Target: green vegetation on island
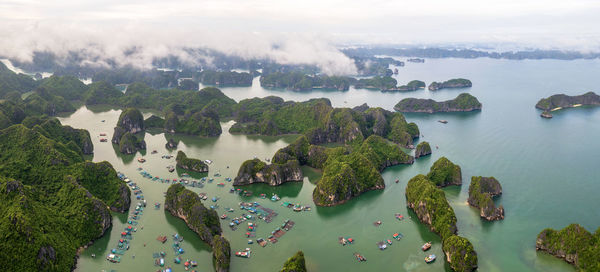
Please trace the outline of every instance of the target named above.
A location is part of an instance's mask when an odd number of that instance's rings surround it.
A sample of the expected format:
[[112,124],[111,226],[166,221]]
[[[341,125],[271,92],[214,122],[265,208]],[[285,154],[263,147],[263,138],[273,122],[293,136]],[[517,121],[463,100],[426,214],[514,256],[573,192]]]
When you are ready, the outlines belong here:
[[441,82],[435,82],[435,81],[430,84],[428,88],[430,91],[434,91],[447,88],[465,88],[472,87],[472,83],[470,80],[461,78],[457,78],[455,79],[451,79],[447,81]]
[[453,163],[445,157],[441,157],[431,166],[430,171],[427,175],[427,178],[433,182],[436,186],[440,187],[444,187],[452,185],[462,185],[462,175],[460,166]]
[[600,227],[595,233],[591,233],[578,224],[572,224],[561,230],[546,229],[538,234],[536,242],[536,250],[546,252],[558,258],[562,259],[576,267],[578,271],[598,271],[600,268]]
[[178,167],[188,170],[201,173],[208,172],[209,168],[208,169],[208,165],[201,160],[192,158],[188,158],[184,152],[182,151],[178,151],[176,158],[176,162]]
[[421,142],[416,146],[415,155],[415,159],[425,156],[430,155],[432,152],[431,148],[428,142],[424,141],[422,142]]
[[299,162],[296,160],[289,160],[284,163],[277,163],[267,164],[259,159],[246,160],[241,166],[235,179],[233,185],[246,185],[256,183],[265,183],[271,186],[275,186],[280,185],[286,182],[299,182],[303,181],[303,177]]
[[423,81],[417,80],[413,80],[404,85],[400,86],[395,89],[398,91],[414,91],[425,88],[426,86],[426,85]]
[[221,236],[222,231],[218,216],[216,211],[205,207],[202,203],[200,197],[192,191],[187,189],[182,184],[173,184],[168,188],[165,200],[165,208],[172,215],[185,221],[188,227],[198,235],[200,239],[211,246],[213,251],[213,259],[215,263],[216,272],[224,272],[229,271],[230,254],[230,244],[225,238]]
[[489,221],[504,219],[504,209],[501,204],[497,209],[494,203],[493,198],[498,195],[502,194],[502,188],[499,182],[493,177],[489,177],[473,176],[471,179],[471,183],[469,187],[469,194],[468,201],[469,205],[480,209],[480,216]]
[[481,110],[482,106],[476,97],[466,93],[462,93],[454,99],[440,102],[437,102],[431,99],[427,99],[407,98],[403,99],[394,106],[394,110],[401,112],[420,112],[425,113],[448,112],[463,112]]
[[291,257],[287,259],[283,266],[282,270],[280,272],[307,272],[304,255],[302,251],[299,251]]
[[420,221],[428,226],[434,232],[440,235],[443,244],[442,248],[446,256],[446,260],[454,271],[472,271],[476,269],[478,261],[477,254],[469,240],[460,236],[456,235],[457,231],[456,223],[457,221],[454,211],[447,201],[444,191],[438,188],[433,182],[423,175],[418,175],[410,179],[406,187],[406,192],[407,206],[414,211]]
[[197,76],[199,82],[205,85],[230,86],[251,86],[252,84],[253,77],[250,73],[242,72],[243,73],[232,71],[220,71],[207,70],[200,72]]
[[535,107],[542,110],[547,111],[552,111],[559,110],[565,108],[577,107],[582,106],[591,105],[595,106],[600,105],[600,96],[592,92],[588,92],[582,95],[574,96],[570,96],[563,94],[558,94],[550,96],[551,97],[541,99],[536,105]]
[[13,125],[0,131],[0,180],[0,201],[4,204],[0,208],[0,229],[3,242],[0,247],[4,253],[0,259],[6,269],[12,271],[67,271],[73,269],[77,249],[102,236],[111,225],[112,219],[109,209],[121,212],[129,209],[130,193],[129,188],[119,179],[111,165],[107,162],[95,163],[84,161],[82,148],[74,142],[77,137],[73,137],[72,132],[83,135],[70,127],[63,130],[55,127],[57,121],[52,120],[41,126],[33,122],[34,127],[30,129],[21,124]]
[[0,62],[0,99],[5,98],[9,93],[15,92],[20,94],[28,92],[34,89],[39,83],[35,81],[32,77],[24,74],[17,74],[10,70],[4,63]]
[[139,110],[135,108],[129,108],[122,111],[119,117],[119,119],[113,133],[112,143],[119,145],[119,151],[124,154],[132,154],[140,150],[146,150],[146,144],[143,138],[143,134],[139,137],[134,134],[136,134],[144,131],[145,128],[143,116]]
[[309,75],[302,72],[273,72],[261,76],[260,83],[262,87],[273,88],[283,88],[295,91],[303,91],[315,89],[330,89],[343,91],[347,91],[350,85],[354,85],[356,80],[350,77],[319,75]]

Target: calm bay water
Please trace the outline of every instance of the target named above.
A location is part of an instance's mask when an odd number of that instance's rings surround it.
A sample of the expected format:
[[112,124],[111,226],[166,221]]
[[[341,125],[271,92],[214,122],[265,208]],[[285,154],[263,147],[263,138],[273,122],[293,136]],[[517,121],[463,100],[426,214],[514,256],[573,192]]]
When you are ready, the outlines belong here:
[[[293,141],[296,136],[268,137],[233,135],[226,132],[233,122],[222,123],[224,134],[215,138],[164,135],[160,132],[146,133],[148,153],[125,156],[118,154],[110,143],[99,143],[99,133],[106,132],[110,135],[121,111],[83,107],[73,114],[60,120],[65,124],[90,130],[95,147],[94,161],[105,160],[137,182],[149,204],[142,216],[129,250],[119,265],[110,263],[103,259],[116,244],[120,233],[126,225],[126,216],[115,214],[111,231],[83,252],[77,266],[78,271],[118,270],[155,270],[152,252],[167,251],[167,263],[176,271],[183,271],[183,266],[174,264],[170,240],[164,245],[155,240],[158,235],[182,234],[185,239],[183,247],[187,252],[181,257],[199,261],[199,271],[212,271],[211,249],[204,244],[179,220],[160,210],[153,209],[154,202],[163,202],[168,185],[143,179],[136,169],[142,167],[157,177],[174,178],[182,172],[169,173],[165,166],[174,164],[174,160],[160,159],[163,154],[176,154],[165,149],[166,136],[181,140],[179,148],[192,157],[213,160],[209,175],[222,174],[203,188],[189,188],[197,192],[207,192],[209,197],[220,196],[218,212],[223,215],[225,206],[236,210],[228,216],[240,216],[238,202],[243,201],[257,201],[279,213],[271,224],[258,221],[257,236],[265,238],[287,218],[296,222],[296,226],[276,243],[263,248],[257,245],[248,245],[243,226],[235,232],[226,227],[228,219],[221,222],[234,252],[249,247],[254,251],[250,259],[232,257],[231,271],[277,271],[286,259],[299,249],[304,251],[310,271],[439,271],[447,269],[441,259],[430,265],[424,264],[420,247],[426,240],[435,242],[431,252],[443,257],[439,238],[415,220],[396,221],[394,213],[411,214],[406,207],[404,192],[407,181],[416,174],[425,173],[437,158],[445,156],[462,167],[464,186],[443,189],[458,218],[459,234],[470,239],[479,255],[480,271],[572,271],[571,266],[546,254],[536,253],[534,246],[537,233],[546,227],[561,228],[575,221],[593,232],[600,226],[600,210],[595,208],[600,202],[596,194],[600,190],[599,169],[600,108],[579,108],[556,112],[551,120],[542,119],[534,106],[539,99],[556,93],[579,94],[589,91],[598,92],[600,64],[597,60],[560,61],[550,60],[536,61],[429,59],[423,64],[407,63],[396,76],[401,85],[415,78],[428,82],[463,77],[473,81],[473,87],[466,90],[415,91],[410,93],[384,93],[368,90],[294,92],[262,89],[256,79],[252,87],[222,88],[225,93],[236,100],[274,95],[290,100],[301,101],[316,97],[328,97],[336,107],[351,107],[366,103],[390,110],[401,99],[407,97],[431,98],[437,100],[451,99],[463,91],[469,91],[484,104],[481,112],[453,114],[406,114],[408,120],[418,123],[425,140],[438,147],[431,156],[417,160],[414,165],[390,167],[382,173],[387,185],[385,191],[369,192],[343,205],[329,208],[314,208],[311,197],[318,174],[306,168],[304,183],[287,184],[276,188],[258,185],[243,188],[254,192],[254,197],[248,198],[228,193],[231,183],[222,188],[215,185],[226,177],[234,178],[240,165],[245,159],[271,157],[275,151]],[[503,221],[487,222],[481,221],[477,210],[466,205],[468,185],[473,175],[495,176],[503,185],[503,194],[495,203],[504,205],[507,215]],[[376,242],[390,238],[394,232],[401,232],[406,236],[383,251],[377,249]],[[313,206],[313,211],[296,213],[279,205],[285,201]],[[278,202],[257,198],[259,193],[278,193],[283,199]],[[351,236],[357,240],[354,245],[342,246],[337,243],[338,236]],[[357,263],[351,255],[358,251],[369,260],[365,263]],[[147,162],[141,165],[134,158],[145,155]],[[378,219],[384,223],[375,228],[372,223]],[[437,123],[438,119],[449,120],[447,125]],[[149,154],[155,148],[159,154]]]

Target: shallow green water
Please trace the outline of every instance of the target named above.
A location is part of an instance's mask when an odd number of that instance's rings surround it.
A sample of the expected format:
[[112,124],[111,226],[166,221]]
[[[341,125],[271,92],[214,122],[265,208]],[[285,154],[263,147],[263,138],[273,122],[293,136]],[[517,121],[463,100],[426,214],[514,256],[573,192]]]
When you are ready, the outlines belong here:
[[[555,113],[552,120],[541,119],[534,106],[538,99],[559,92],[574,94],[597,90],[600,61],[519,61],[497,60],[428,59],[425,64],[407,64],[397,77],[400,84],[416,78],[426,81],[463,77],[471,79],[474,85],[469,91],[483,103],[482,112],[459,114],[408,114],[406,118],[419,124],[424,139],[439,147],[432,156],[420,159],[413,165],[388,168],[383,173],[387,188],[383,191],[369,192],[343,205],[329,208],[315,208],[310,197],[318,174],[307,168],[305,181],[273,188],[259,185],[244,188],[254,192],[253,199],[229,194],[230,183],[223,188],[215,186],[226,177],[234,177],[241,163],[246,159],[271,157],[275,151],[294,140],[295,136],[273,137],[259,137],[227,134],[231,122],[223,123],[223,136],[212,138],[174,136],[181,141],[179,148],[192,157],[212,160],[209,177],[218,172],[223,175],[197,191],[220,197],[218,210],[221,215],[224,207],[235,208],[234,216],[241,214],[237,204],[241,201],[256,200],[279,213],[272,223],[258,222],[257,237],[265,237],[287,218],[296,222],[296,226],[276,243],[263,248],[257,245],[247,245],[243,228],[233,232],[225,225],[230,221],[222,221],[225,234],[232,244],[232,252],[249,247],[254,251],[250,259],[232,257],[231,271],[276,271],[289,256],[299,249],[304,250],[310,271],[440,271],[448,268],[441,259],[430,265],[424,264],[420,247],[426,240],[435,242],[431,252],[443,257],[438,238],[424,226],[410,219],[399,222],[394,217],[394,213],[411,214],[405,207],[404,190],[408,179],[419,173],[426,173],[433,162],[440,156],[445,156],[462,166],[464,186],[445,189],[447,197],[457,214],[459,234],[470,239],[479,255],[480,271],[573,271],[570,266],[546,254],[536,253],[534,246],[537,233],[546,227],[561,228],[575,221],[592,231],[600,226],[600,212],[598,205],[600,149],[600,108],[578,108]],[[185,237],[183,257],[199,261],[199,271],[212,271],[211,251],[183,223],[160,210],[154,210],[152,203],[164,201],[163,194],[169,185],[143,179],[136,169],[141,166],[154,175],[173,179],[177,174],[168,172],[165,167],[175,161],[160,159],[161,155],[167,153],[165,134],[145,134],[148,146],[147,163],[141,164],[134,159],[140,155],[124,156],[116,154],[110,143],[100,143],[97,135],[101,132],[111,133],[121,111],[102,109],[89,110],[83,107],[70,116],[61,119],[62,123],[90,130],[95,146],[94,162],[105,160],[137,182],[149,204],[143,215],[129,250],[120,264],[109,264],[103,257],[115,246],[126,221],[125,216],[116,214],[112,230],[82,254],[77,267],[79,271],[121,270],[156,270],[151,253],[163,250],[168,253],[166,261],[175,271],[183,271],[182,265],[174,265],[170,241],[163,245],[155,239],[160,233],[169,236],[177,231]],[[256,85],[248,88],[223,88],[224,93],[237,100],[257,96],[276,95],[293,100],[304,100],[314,97],[330,97],[334,106],[355,106],[365,103],[390,109],[403,97],[429,97],[440,101],[455,97],[461,90],[422,91],[394,94],[366,90],[298,92],[264,89]],[[495,176],[502,183],[504,195],[496,202],[505,206],[506,218],[498,222],[483,222],[475,209],[466,205],[468,184],[472,175]],[[394,232],[401,232],[406,237],[383,251],[377,249],[376,242],[390,238]],[[296,213],[279,205],[284,201],[313,205],[313,211]],[[275,192],[283,198],[277,203],[257,198],[259,192],[269,195]],[[336,242],[338,236],[350,236],[356,239],[355,244],[343,247]],[[352,252],[360,252],[369,260],[365,263],[357,263],[352,256]],[[372,226],[375,220],[384,221],[380,227]],[[445,125],[438,123],[439,118],[450,122]],[[148,154],[156,148],[158,154]]]

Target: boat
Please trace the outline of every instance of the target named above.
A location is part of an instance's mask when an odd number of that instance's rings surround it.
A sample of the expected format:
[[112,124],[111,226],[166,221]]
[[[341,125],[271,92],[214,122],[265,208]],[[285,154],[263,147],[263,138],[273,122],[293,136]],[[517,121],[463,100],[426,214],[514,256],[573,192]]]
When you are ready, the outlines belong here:
[[404,218],[405,217],[401,214],[397,213],[395,214],[395,218],[399,220],[403,220]]
[[422,250],[425,251],[429,250],[430,249],[432,245],[431,242],[429,242],[425,243],[422,247]]
[[212,161],[207,159],[208,160],[203,161],[207,164],[211,164],[212,162]]
[[379,226],[383,223],[379,220],[373,223],[375,226]]
[[377,243],[378,248],[381,250],[385,250],[387,247],[386,243],[382,241],[381,241]]
[[156,154],[159,152],[156,150],[154,150],[150,153],[152,154]]
[[399,240],[404,236],[400,233],[394,233],[392,236],[394,239]]
[[168,171],[170,172],[174,172],[175,168],[174,166],[170,165],[171,166],[167,166]]
[[393,244],[391,243],[393,242],[389,239],[386,240],[389,245]]
[[144,158],[141,157],[137,159],[138,162],[143,163],[146,161]]
[[101,122],[105,122],[105,120],[101,120]]
[[178,255],[174,260],[174,261],[176,264],[180,264],[181,263],[181,259]]
[[399,179],[397,179],[396,178],[395,183],[399,183]]
[[220,218],[222,219],[226,219],[227,217],[226,213],[225,215],[224,213],[223,216],[222,214]]
[[366,258],[365,258],[361,255],[358,253],[354,253],[355,258],[360,262],[366,261]]
[[248,248],[247,248],[243,251],[239,251],[235,253],[236,256],[245,258],[249,258],[250,256],[250,252],[252,251]]
[[101,137],[100,142],[107,142],[107,139],[106,138],[102,138]]
[[449,122],[446,120],[438,120],[439,123],[447,124]]
[[98,135],[103,136],[107,136],[107,134],[105,133],[101,133]]
[[304,209],[304,207],[299,205],[300,204],[296,204],[293,208],[293,211],[298,212],[303,211]]
[[277,194],[273,194],[271,198],[271,201],[279,201],[281,199]]
[[111,262],[115,263],[119,263],[121,261],[121,257],[114,254],[109,254],[106,259]]
[[218,183],[217,186],[222,187],[226,185],[223,183]]
[[425,262],[428,263],[432,263],[434,260],[435,262],[436,256],[435,254],[430,254],[432,255],[427,255],[429,256],[425,257]]

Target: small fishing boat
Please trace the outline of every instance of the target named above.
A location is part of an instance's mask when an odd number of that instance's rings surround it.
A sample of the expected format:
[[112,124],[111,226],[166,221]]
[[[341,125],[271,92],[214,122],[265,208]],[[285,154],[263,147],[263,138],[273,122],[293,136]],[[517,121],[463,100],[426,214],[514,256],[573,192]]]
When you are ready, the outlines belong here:
[[225,185],[224,183],[218,183],[217,186],[222,187],[226,186]]
[[101,120],[101,122],[105,122],[105,120]]
[[432,263],[434,260],[435,262],[436,256],[435,254],[430,254],[432,255],[427,255],[429,256],[425,257],[425,262],[428,263]]
[[271,201],[279,201],[281,199],[277,194],[273,194],[271,198]]
[[156,150],[154,150],[150,153],[152,154],[156,154],[159,152]]
[[297,204],[293,207],[293,211],[298,212],[303,211],[304,209],[304,207],[298,204]]
[[393,244],[391,243],[393,242],[389,239],[386,240],[389,245]]
[[375,225],[373,226],[379,226],[383,223],[379,220],[377,222],[376,220],[373,224]]
[[354,253],[355,258],[360,262],[362,262],[366,261],[366,258],[361,255],[358,253]]
[[101,133],[98,135],[103,136],[107,136],[107,134],[105,133]]
[[425,251],[429,250],[431,248],[432,244],[431,242],[428,242],[426,243],[422,246],[422,250]]
[[399,179],[397,179],[396,178],[395,183],[399,183]]
[[101,137],[100,142],[107,142],[107,139],[106,138],[102,138]]
[[222,214],[220,218],[224,220],[225,218],[226,220],[227,216],[228,215],[224,214],[223,215]]
[[245,258],[249,258],[250,256],[250,252],[251,252],[250,248],[247,248],[243,251],[239,251],[235,253],[236,256]]
[[143,158],[141,157],[136,160],[141,163],[143,163],[147,161]]
[[213,203],[214,202],[215,202],[219,199],[216,197],[214,197],[211,199]]
[[392,236],[394,239],[399,240],[404,236],[400,233],[394,233]]
[[438,120],[439,123],[447,124],[449,122],[446,120]]
[[121,257],[114,254],[109,254],[106,259],[111,262],[115,263],[119,263],[121,261]]
[[208,160],[203,161],[207,164],[211,164],[212,162],[212,161],[207,159]]
[[181,263],[181,259],[178,255],[174,260],[174,263],[179,264]]
[[399,220],[403,220],[404,218],[405,217],[401,214],[397,213],[395,214],[395,218]]
[[385,250],[387,247],[386,243],[382,241],[381,241],[377,243],[378,248],[381,250]]

